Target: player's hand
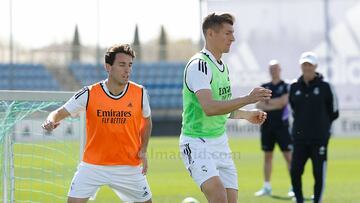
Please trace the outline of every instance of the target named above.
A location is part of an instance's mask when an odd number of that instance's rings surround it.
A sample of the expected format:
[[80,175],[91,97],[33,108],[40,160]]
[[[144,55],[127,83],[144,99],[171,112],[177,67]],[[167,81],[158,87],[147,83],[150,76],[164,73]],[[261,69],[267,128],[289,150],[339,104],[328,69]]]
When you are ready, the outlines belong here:
[[60,123],[58,122],[56,123],[52,121],[48,120],[47,120],[42,124],[42,128],[50,132],[51,131],[60,125]]
[[250,100],[250,103],[255,103],[259,101],[265,101],[270,99],[272,91],[268,89],[262,87],[258,87],[256,88],[255,88],[247,95],[249,100]]
[[141,159],[142,163],[142,174],[145,175],[147,174],[148,167],[147,154],[146,152],[139,152],[139,158]]
[[267,117],[267,113],[263,111],[259,110],[250,110],[252,111],[247,111],[247,116],[244,118],[247,120],[251,123],[253,124],[257,124],[261,125],[265,121]]

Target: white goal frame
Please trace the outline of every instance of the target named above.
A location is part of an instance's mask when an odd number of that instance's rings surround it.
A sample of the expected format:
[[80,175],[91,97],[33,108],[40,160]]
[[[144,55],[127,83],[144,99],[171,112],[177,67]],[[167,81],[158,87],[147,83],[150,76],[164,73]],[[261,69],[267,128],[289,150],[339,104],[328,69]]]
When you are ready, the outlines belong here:
[[[0,90],[0,101],[17,101],[52,102],[65,102],[69,100],[73,96],[75,92],[63,91],[32,91],[10,90]],[[11,145],[11,136],[5,136],[3,150],[4,148],[3,161],[3,175],[2,173],[3,193],[2,202],[6,203],[9,199],[8,192],[8,182],[7,177],[10,176],[10,203],[12,203],[15,201],[14,192],[15,188],[14,187],[15,183],[14,174],[14,167],[13,148]],[[82,157],[86,137],[85,134],[85,113],[80,113],[80,146],[79,153],[80,161]]]

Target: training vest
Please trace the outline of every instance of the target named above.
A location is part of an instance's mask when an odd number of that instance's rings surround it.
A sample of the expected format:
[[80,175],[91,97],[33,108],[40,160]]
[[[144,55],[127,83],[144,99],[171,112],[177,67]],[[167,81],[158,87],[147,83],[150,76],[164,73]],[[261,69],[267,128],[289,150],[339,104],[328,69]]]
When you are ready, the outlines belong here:
[[212,74],[211,86],[212,96],[213,100],[229,100],[232,96],[231,91],[231,87],[229,78],[228,67],[224,64],[224,70],[220,71],[216,65],[209,57],[202,53],[198,53],[191,58],[185,69],[184,75],[183,88],[183,95],[182,134],[187,136],[194,137],[200,137],[205,138],[218,137],[224,134],[226,122],[230,114],[219,115],[215,116],[207,116],[203,110],[194,92],[193,92],[187,87],[186,80],[186,70],[189,65],[193,61],[198,59],[206,62],[207,66],[211,68]]
[[141,145],[141,134],[140,136],[141,122],[143,117],[142,112],[142,104],[143,90],[141,86],[130,81],[122,97],[116,99],[108,96],[103,88],[101,83],[97,83],[93,85],[89,86],[89,92],[88,103],[86,111],[86,131],[87,135],[86,144],[84,152],[83,161],[87,163],[99,165],[127,165],[136,166],[140,164],[141,162],[138,155]]

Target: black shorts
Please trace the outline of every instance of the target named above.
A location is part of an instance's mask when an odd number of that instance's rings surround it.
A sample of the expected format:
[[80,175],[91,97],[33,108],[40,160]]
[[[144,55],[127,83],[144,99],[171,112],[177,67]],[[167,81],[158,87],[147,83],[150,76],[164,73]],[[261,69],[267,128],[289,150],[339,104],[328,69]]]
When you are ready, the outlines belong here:
[[262,150],[266,152],[266,151],[270,151],[269,152],[274,150],[275,143],[278,143],[279,147],[280,147],[281,151],[291,151],[292,149],[292,139],[289,132],[289,128],[288,125],[284,125],[286,126],[281,126],[277,128],[266,128],[262,127],[261,130],[261,142]]

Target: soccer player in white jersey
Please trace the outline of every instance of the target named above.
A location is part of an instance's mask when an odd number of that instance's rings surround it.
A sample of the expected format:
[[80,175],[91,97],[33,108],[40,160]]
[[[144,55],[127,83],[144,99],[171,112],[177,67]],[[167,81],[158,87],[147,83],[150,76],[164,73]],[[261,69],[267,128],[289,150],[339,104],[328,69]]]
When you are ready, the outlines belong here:
[[151,192],[145,176],[148,168],[146,153],[148,142],[152,130],[151,113],[148,98],[145,90],[142,86],[128,80],[129,79],[135,54],[129,45],[125,44],[113,45],[108,49],[105,55],[105,68],[108,73],[108,78],[92,85],[85,87],[73,96],[68,102],[58,109],[50,113],[43,125],[43,128],[50,131],[56,128],[61,120],[67,117],[76,115],[82,111],[86,111],[86,145],[84,151],[83,159],[79,165],[71,183],[68,195],[68,203],[86,203],[90,197],[94,196],[99,187],[106,185],[113,189],[118,196],[125,202],[138,202],[151,203]]
[[231,44],[235,40],[233,27],[234,19],[232,15],[226,13],[219,15],[214,13],[207,16],[204,20],[202,28],[206,43],[204,49],[192,57],[188,63],[184,72],[182,130],[180,137],[180,151],[186,168],[195,182],[196,182],[206,197],[209,203],[236,203],[238,190],[237,174],[235,166],[231,156],[231,151],[228,144],[228,139],[225,130],[225,126],[227,118],[240,119],[245,119],[255,124],[260,124],[264,122],[266,118],[266,113],[259,110],[239,110],[243,106],[261,101],[270,99],[271,95],[271,91],[261,87],[254,88],[248,95],[236,98],[232,98],[231,87],[229,77],[229,70],[226,64],[221,60],[222,54],[229,52]]

